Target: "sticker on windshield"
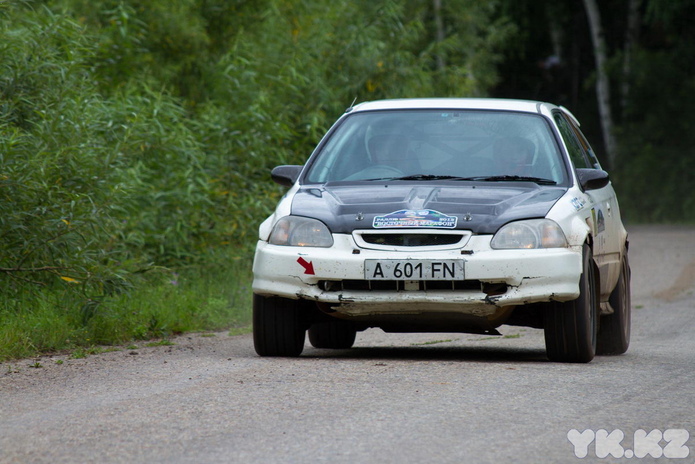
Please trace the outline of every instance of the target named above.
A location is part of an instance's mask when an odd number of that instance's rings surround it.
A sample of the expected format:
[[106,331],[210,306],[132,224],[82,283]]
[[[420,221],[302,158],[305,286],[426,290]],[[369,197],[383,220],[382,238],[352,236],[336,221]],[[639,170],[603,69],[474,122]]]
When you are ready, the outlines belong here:
[[440,212],[432,210],[399,210],[383,216],[376,216],[373,221],[373,228],[390,228],[405,227],[422,228],[426,227],[439,228],[455,228],[457,224],[457,216],[449,216]]

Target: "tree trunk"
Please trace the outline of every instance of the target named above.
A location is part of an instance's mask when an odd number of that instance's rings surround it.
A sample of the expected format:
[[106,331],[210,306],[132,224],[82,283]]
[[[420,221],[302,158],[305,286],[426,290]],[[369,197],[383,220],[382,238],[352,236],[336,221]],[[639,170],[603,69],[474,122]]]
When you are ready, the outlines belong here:
[[[442,15],[441,12],[442,4],[441,0],[433,0],[434,19],[435,23],[436,32],[436,41],[438,45],[441,45],[445,38]],[[446,64],[441,48],[437,50],[436,58],[438,71],[442,71],[446,68]]]
[[610,103],[610,88],[609,81],[605,65],[607,56],[607,53],[599,9],[595,0],[583,0],[589,23],[596,65],[596,70],[597,76],[596,85],[599,113],[604,140],[604,144],[608,159],[608,163],[611,168],[615,166],[616,146],[613,130],[613,121]]
[[632,51],[636,42],[637,42],[640,22],[640,8],[641,0],[629,0],[627,26],[624,49],[623,62],[623,71],[621,91],[621,109],[623,116],[628,103],[630,88],[632,63]]

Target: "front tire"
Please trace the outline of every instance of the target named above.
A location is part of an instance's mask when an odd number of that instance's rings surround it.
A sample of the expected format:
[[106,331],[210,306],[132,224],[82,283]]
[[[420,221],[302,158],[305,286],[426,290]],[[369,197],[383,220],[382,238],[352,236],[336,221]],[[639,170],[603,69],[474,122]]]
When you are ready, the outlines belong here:
[[584,363],[590,362],[596,354],[599,307],[597,295],[597,275],[594,267],[591,248],[585,244],[583,250],[583,269],[579,284],[580,290],[580,295],[577,299],[563,303],[557,302],[551,304],[545,311],[544,330],[547,355],[551,361],[561,362]]
[[610,304],[614,311],[611,315],[602,316],[598,336],[597,354],[602,355],[617,355],[625,353],[629,347],[631,327],[631,290],[630,286],[631,272],[626,251],[621,264],[621,271],[617,284],[609,298]]
[[329,321],[316,323],[311,326],[308,331],[309,336],[309,340],[312,346],[316,348],[339,349],[348,349],[352,347],[356,338],[356,329],[351,323],[340,320]]
[[303,315],[301,301],[275,297],[265,297],[254,294],[253,299],[253,332],[254,348],[259,356],[273,356],[296,357],[302,353],[304,346],[306,330]]

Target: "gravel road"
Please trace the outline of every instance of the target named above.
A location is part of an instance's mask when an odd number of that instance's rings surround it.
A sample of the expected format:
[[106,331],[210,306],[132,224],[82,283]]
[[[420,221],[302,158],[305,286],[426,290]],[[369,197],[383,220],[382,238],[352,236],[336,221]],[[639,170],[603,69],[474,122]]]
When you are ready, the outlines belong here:
[[[460,334],[385,334],[378,329],[359,333],[355,349],[336,351],[307,348],[300,359],[257,358],[249,335],[231,336],[224,333],[186,335],[172,340],[174,345],[125,349],[74,360],[65,355],[23,360],[0,365],[0,463],[306,463],[310,462],[359,463],[469,462],[473,463],[622,462],[631,457],[638,462],[695,463],[695,227],[629,226],[633,275],[633,327],[631,348],[624,356],[596,358],[591,364],[552,364],[545,358],[542,330],[502,326],[503,338]],[[585,448],[587,456],[567,438],[571,429],[597,438]],[[644,438],[640,430],[664,435],[665,439]]]

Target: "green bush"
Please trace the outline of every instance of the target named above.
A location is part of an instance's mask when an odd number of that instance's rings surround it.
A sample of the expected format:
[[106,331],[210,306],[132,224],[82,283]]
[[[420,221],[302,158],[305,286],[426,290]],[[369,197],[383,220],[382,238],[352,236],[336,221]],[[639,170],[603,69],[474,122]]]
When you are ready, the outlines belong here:
[[689,62],[682,60],[682,50],[641,51],[635,55],[635,68],[640,70],[632,83],[629,104],[623,122],[619,128],[620,148],[618,164],[615,168],[615,181],[624,215],[631,222],[662,222],[695,223],[695,162],[692,155],[695,144],[695,133],[691,128],[691,120],[695,110],[695,103],[691,97],[695,89],[695,82]]
[[115,204],[107,187],[114,172],[122,167],[110,153],[111,149],[96,136],[106,105],[95,90],[85,63],[90,57],[87,39],[78,25],[68,19],[43,11],[24,11],[3,24],[0,46],[0,92],[2,99],[0,110],[0,259],[0,277],[10,290],[29,284],[72,286],[91,292],[106,279],[119,279],[118,270],[108,265],[112,257],[104,245],[113,226],[110,210]]

